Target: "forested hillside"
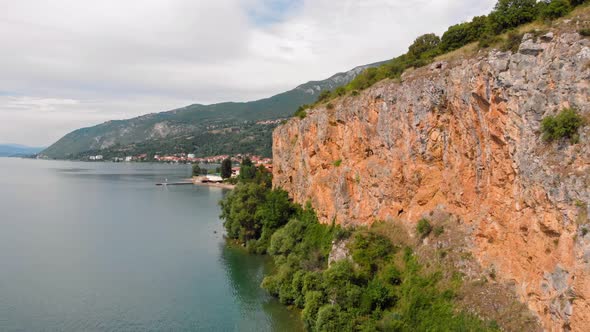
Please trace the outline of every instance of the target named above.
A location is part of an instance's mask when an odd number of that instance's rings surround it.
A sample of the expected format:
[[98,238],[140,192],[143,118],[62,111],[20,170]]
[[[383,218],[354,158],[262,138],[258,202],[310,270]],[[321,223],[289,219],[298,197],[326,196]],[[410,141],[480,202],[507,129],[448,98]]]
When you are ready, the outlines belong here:
[[41,153],[44,157],[59,159],[79,159],[92,154],[100,154],[110,157],[141,154],[174,153],[193,153],[199,156],[222,154],[250,153],[265,156],[271,156],[271,134],[277,123],[260,124],[259,122],[290,117],[300,105],[314,102],[322,92],[332,90],[348,83],[357,75],[368,68],[383,64],[376,63],[357,67],[349,71],[337,74],[323,81],[311,81],[291,90],[266,99],[239,103],[231,102],[208,105],[196,104],[166,112],[151,114],[127,120],[110,121],[96,126],[76,130],[66,135]]

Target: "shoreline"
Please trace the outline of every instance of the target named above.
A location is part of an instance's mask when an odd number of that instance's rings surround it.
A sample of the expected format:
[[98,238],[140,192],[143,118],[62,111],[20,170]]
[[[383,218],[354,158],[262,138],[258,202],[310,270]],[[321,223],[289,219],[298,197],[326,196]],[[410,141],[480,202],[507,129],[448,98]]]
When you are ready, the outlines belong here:
[[201,182],[199,178],[194,178],[190,179],[194,185],[198,185],[214,187],[225,189],[233,190],[235,187],[235,185],[230,184],[226,183],[206,182]]

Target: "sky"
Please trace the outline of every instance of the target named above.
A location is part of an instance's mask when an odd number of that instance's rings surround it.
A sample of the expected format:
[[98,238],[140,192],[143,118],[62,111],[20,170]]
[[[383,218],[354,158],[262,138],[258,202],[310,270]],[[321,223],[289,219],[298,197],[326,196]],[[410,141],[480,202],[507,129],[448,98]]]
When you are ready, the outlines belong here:
[[169,110],[196,103],[206,104],[228,101],[248,101],[268,97],[291,89],[310,80],[321,80],[356,66],[389,59],[403,53],[417,36],[431,32],[441,35],[447,27],[490,12],[496,0],[182,0],[0,0],[0,143],[16,143],[34,146],[48,146],[70,131],[115,119],[125,119],[149,113]]

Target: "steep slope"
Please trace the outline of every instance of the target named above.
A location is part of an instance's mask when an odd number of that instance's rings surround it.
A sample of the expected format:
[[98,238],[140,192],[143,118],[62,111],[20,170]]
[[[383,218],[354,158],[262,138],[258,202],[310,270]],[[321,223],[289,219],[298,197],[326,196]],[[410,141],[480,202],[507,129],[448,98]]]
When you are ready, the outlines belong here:
[[306,119],[293,119],[276,129],[273,135],[274,185],[285,188],[298,203],[310,201],[324,223],[335,222],[348,225],[366,225],[378,220],[400,220],[412,225],[422,218],[441,211],[455,216],[468,236],[473,256],[500,280],[512,285],[519,296],[540,319],[547,330],[584,330],[590,320],[590,148],[590,126],[581,128],[579,144],[565,142],[547,143],[540,136],[540,123],[545,116],[554,114],[566,107],[573,107],[590,121],[590,42],[571,29],[536,37],[526,34],[517,53],[493,51],[474,58],[434,64],[405,74],[401,82],[383,81],[354,97],[348,96],[308,111]]
[[[245,143],[242,151],[226,151],[237,145],[240,131],[244,130],[244,122],[276,119],[288,117],[301,105],[315,101],[321,91],[334,89],[349,82],[366,68],[377,66],[382,63],[376,63],[357,67],[349,71],[337,74],[325,80],[308,82],[292,90],[269,98],[251,102],[235,103],[231,102],[209,105],[196,104],[170,111],[142,116],[127,120],[110,121],[93,127],[79,129],[68,134],[42,152],[42,155],[52,158],[77,158],[87,153],[108,153],[109,148],[115,155],[118,151],[130,153],[165,152],[181,152],[203,154],[218,152],[225,153],[254,152],[251,145]],[[271,130],[263,130],[255,128],[249,131],[246,139],[258,145],[262,144],[270,154]],[[216,142],[213,149],[199,149],[212,141]],[[218,137],[221,132],[224,137]]]

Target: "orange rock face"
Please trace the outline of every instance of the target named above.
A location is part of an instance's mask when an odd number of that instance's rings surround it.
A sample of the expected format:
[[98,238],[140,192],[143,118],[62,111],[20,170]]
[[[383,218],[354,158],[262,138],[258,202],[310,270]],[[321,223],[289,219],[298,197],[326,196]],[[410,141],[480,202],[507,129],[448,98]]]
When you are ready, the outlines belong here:
[[[554,114],[565,107],[574,107],[585,117],[590,118],[589,81],[590,41],[576,34],[546,35],[537,41],[531,36],[525,36],[520,52],[516,54],[493,52],[486,56],[453,64],[441,63],[414,71],[404,77],[401,83],[384,81],[356,96],[345,97],[310,111],[304,120],[294,119],[275,130],[273,139],[274,185],[286,189],[298,203],[311,201],[321,221],[345,224],[370,224],[377,220],[402,220],[412,224],[435,209],[443,209],[460,217],[466,230],[472,235],[473,253],[483,267],[494,268],[498,277],[514,284],[520,297],[538,316],[547,330],[588,330],[590,322],[590,230],[588,215],[590,196],[590,131],[587,126],[581,129],[579,144],[570,144],[566,141],[547,143],[539,136],[542,117]],[[527,52],[527,47],[534,47],[536,52]]]

